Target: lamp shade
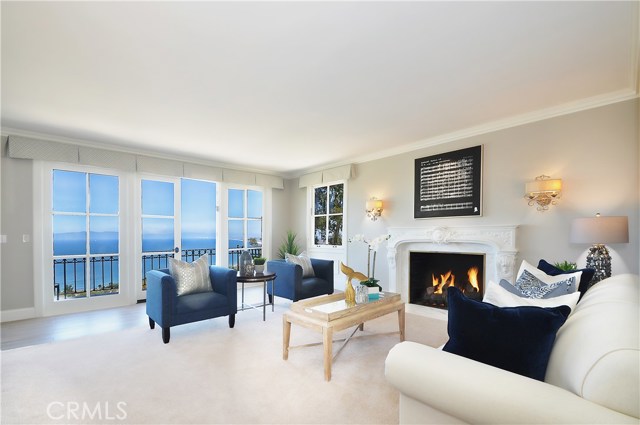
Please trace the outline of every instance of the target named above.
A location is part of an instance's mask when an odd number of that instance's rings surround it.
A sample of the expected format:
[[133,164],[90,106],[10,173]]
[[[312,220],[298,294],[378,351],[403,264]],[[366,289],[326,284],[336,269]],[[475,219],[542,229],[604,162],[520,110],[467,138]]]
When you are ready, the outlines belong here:
[[598,216],[590,218],[578,218],[573,221],[571,229],[570,241],[573,243],[592,244],[629,243],[628,224],[628,216]]
[[526,183],[525,189],[525,193],[550,192],[559,192],[562,188],[562,179],[537,179],[534,181]]
[[366,210],[370,211],[372,210],[381,209],[382,207],[382,200],[381,200],[373,198],[366,202]]

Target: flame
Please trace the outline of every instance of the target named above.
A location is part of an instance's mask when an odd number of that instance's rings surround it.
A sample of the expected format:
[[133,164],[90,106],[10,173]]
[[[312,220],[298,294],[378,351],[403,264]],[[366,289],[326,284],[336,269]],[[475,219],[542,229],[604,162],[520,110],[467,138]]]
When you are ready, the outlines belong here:
[[437,288],[434,290],[434,294],[443,294],[443,289],[449,286],[455,286],[455,275],[452,274],[451,270],[450,270],[443,275],[440,275],[440,279],[436,278],[432,273],[432,280],[433,286]]
[[476,267],[472,267],[467,271],[469,283],[474,287],[477,292],[481,292],[480,291],[478,280],[478,277],[479,269]]

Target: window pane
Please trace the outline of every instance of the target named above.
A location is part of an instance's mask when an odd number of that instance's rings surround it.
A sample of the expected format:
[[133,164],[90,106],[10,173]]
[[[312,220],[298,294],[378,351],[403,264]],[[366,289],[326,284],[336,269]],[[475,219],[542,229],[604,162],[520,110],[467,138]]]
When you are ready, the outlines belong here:
[[170,218],[142,218],[142,252],[162,252],[173,251],[175,246],[174,241],[174,219]]
[[[85,282],[85,268],[86,258],[64,258],[54,260],[54,299],[61,299],[86,297]],[[58,291],[55,286],[57,284]]]
[[90,254],[115,254],[119,252],[118,244],[119,236],[119,218],[116,216],[90,216]]
[[333,185],[329,187],[329,214],[343,213],[343,184]]
[[244,218],[244,190],[230,189],[228,191],[228,216],[235,218]]
[[82,255],[86,254],[86,215],[81,216],[53,215],[53,253],[55,256],[64,255]]
[[58,212],[78,212],[82,213],[86,212],[86,173],[57,170],[53,170],[53,211]]
[[316,215],[327,214],[327,187],[320,187],[315,189],[314,204],[314,214]]
[[262,220],[248,220],[247,224],[248,230],[247,228],[248,236],[248,247],[262,247]]
[[142,214],[147,215],[174,216],[174,188],[173,183],[149,180],[142,180]]
[[90,174],[89,177],[90,201],[90,213],[112,214],[116,214],[119,212],[118,177],[114,176],[94,174]]
[[244,248],[244,220],[228,220],[229,240],[229,249]]
[[252,218],[262,218],[263,214],[262,213],[262,192],[251,190],[247,191],[248,202],[247,213],[247,217]]
[[90,292],[91,296],[95,296],[115,294],[119,293],[119,279],[118,256],[100,256],[100,257],[91,257],[90,282]]
[[314,244],[318,245],[319,244],[326,244],[326,235],[327,237],[326,228],[326,224],[327,220],[325,215],[320,217],[315,217],[314,238]]
[[181,219],[182,241],[181,246],[183,251],[188,250],[216,247],[216,184],[212,182],[201,181],[197,180],[182,179],[181,186]]
[[342,225],[343,219],[342,215],[338,215],[334,216],[329,216],[328,242],[329,245],[342,245]]

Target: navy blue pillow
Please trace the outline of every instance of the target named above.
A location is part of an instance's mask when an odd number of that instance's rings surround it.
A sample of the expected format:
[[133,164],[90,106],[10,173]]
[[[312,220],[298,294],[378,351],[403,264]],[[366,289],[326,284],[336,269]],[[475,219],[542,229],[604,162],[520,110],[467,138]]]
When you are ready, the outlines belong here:
[[448,326],[449,340],[442,350],[538,380],[543,381],[557,331],[565,322],[572,310],[566,305],[552,308],[545,308],[529,306],[515,307],[500,307],[467,298],[458,288],[449,287],[447,292],[448,310]]
[[537,268],[542,271],[551,276],[557,276],[557,275],[574,273],[580,271],[582,272],[578,289],[581,299],[589,288],[589,284],[593,277],[595,273],[595,269],[590,268],[578,269],[569,271],[565,271],[554,266],[543,259],[541,259],[538,264]]

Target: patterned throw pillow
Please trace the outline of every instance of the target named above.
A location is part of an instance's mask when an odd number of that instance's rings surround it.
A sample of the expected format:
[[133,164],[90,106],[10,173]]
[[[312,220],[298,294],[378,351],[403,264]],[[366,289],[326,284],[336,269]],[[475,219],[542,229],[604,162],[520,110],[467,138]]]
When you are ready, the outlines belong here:
[[545,295],[559,287],[564,286],[564,287],[571,286],[575,289],[575,277],[571,277],[564,280],[548,284],[539,279],[527,270],[524,270],[515,282],[514,287],[522,292],[525,297],[540,299],[545,297]]
[[195,293],[212,291],[209,275],[209,259],[207,253],[192,263],[186,262],[169,257],[169,268],[171,276],[174,278],[176,284],[178,296]]
[[310,259],[307,255],[305,251],[298,256],[287,253],[285,255],[285,260],[290,263],[296,264],[301,266],[303,271],[303,277],[314,277],[315,275]]

